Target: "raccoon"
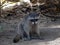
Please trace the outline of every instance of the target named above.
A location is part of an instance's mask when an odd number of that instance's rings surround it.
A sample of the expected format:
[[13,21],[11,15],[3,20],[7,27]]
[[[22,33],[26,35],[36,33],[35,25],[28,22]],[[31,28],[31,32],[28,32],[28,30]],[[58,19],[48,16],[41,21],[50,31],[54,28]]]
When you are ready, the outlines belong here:
[[18,23],[18,27],[17,34],[13,41],[16,42],[20,41],[19,40],[19,39],[26,40],[24,39],[31,40],[32,38],[31,34],[33,33],[38,35],[39,39],[40,37],[40,32],[39,27],[40,29],[39,25],[40,26],[39,24],[40,20],[40,15],[38,13],[34,12],[31,13],[23,18],[23,20]]

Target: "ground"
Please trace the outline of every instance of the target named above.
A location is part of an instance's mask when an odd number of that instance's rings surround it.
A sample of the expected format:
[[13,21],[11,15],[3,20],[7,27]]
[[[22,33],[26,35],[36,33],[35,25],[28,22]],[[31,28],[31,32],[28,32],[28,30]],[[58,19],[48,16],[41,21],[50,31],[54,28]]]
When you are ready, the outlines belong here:
[[34,39],[33,39],[29,41],[22,41],[20,40],[19,42],[15,43],[13,43],[13,38],[14,38],[16,34],[15,30],[5,30],[2,32],[0,32],[0,45],[60,45],[60,21],[58,20],[59,21],[45,23],[45,22],[40,24],[41,37],[45,39],[44,40]]

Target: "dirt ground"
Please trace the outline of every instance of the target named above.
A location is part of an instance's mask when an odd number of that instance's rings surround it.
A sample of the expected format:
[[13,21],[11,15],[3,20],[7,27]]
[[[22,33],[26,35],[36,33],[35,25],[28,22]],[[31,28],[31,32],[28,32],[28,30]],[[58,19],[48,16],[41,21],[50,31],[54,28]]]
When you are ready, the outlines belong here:
[[42,39],[43,37],[44,39],[45,40],[33,39],[29,41],[21,41],[21,40],[17,43],[13,43],[13,39],[16,34],[14,30],[7,30],[0,33],[0,45],[60,45],[60,21],[54,21],[56,22],[43,23],[40,24],[41,35]]

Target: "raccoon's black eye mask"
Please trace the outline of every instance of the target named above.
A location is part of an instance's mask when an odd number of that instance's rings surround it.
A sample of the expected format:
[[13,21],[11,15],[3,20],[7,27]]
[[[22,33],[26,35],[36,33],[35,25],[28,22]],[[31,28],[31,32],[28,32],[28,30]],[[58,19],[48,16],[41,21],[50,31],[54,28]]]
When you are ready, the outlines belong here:
[[39,20],[40,19],[32,19],[29,21],[34,22],[35,22]]

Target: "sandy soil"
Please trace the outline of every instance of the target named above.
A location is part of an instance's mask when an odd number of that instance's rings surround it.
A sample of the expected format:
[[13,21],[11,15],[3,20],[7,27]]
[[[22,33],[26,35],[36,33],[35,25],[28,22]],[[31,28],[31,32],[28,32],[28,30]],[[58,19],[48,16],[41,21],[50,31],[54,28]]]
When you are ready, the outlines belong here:
[[3,32],[0,33],[0,45],[60,45],[60,21],[56,21],[56,22],[43,23],[41,23],[40,27],[41,33],[41,37],[45,39],[44,40],[34,39],[33,39],[29,41],[20,41],[17,43],[13,43],[13,39],[16,34],[14,30],[7,30]]

